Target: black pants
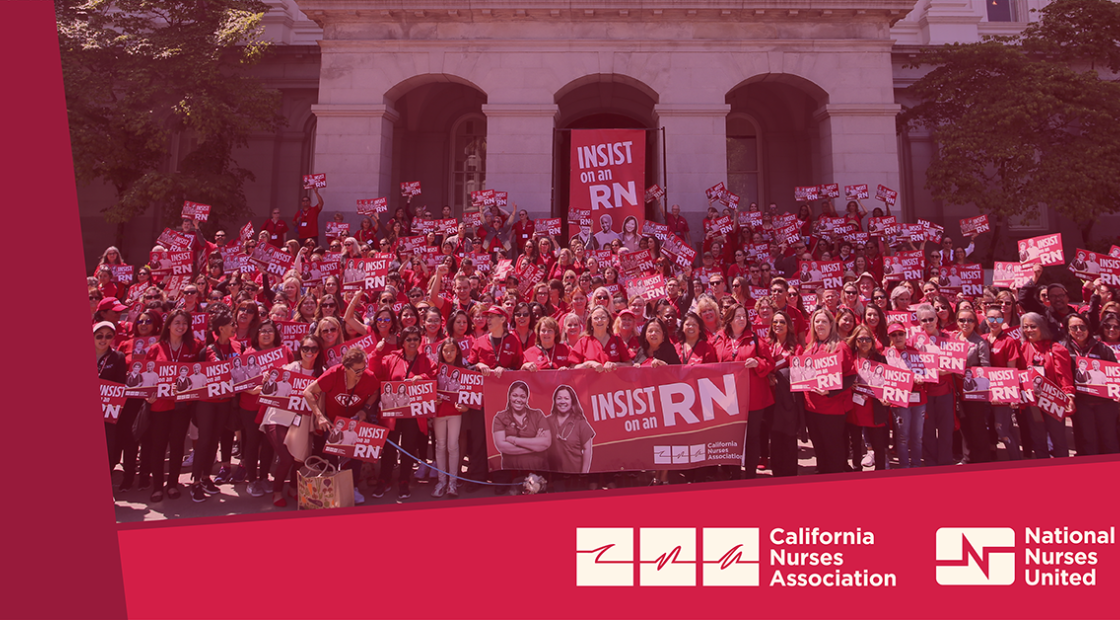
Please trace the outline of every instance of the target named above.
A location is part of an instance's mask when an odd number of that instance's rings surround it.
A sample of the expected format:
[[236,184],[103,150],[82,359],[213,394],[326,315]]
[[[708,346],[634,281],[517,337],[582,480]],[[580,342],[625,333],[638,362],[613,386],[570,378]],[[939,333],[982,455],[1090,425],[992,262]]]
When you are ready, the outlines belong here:
[[1120,403],[1094,397],[1079,396],[1075,397],[1076,413],[1072,416],[1077,456],[1120,453],[1120,444],[1117,434],[1118,415],[1120,415]]
[[770,426],[765,423],[772,414],[773,405],[760,410],[748,411],[747,426],[745,436],[744,459],[744,471],[743,478],[752,479],[756,477],[757,467],[761,454],[763,443],[769,443],[768,434],[764,435],[764,426]]
[[770,435],[770,465],[774,477],[781,477],[796,476],[798,470],[797,455],[798,451],[797,436],[774,431]]
[[193,417],[194,423],[198,430],[198,441],[196,445],[192,471],[192,479],[196,482],[203,481],[211,476],[217,453],[220,434],[224,431],[234,408],[234,403],[232,399],[215,402],[201,401],[197,403]]
[[[1054,457],[1059,458],[1068,457],[1069,453],[1064,419],[1058,420],[1044,413],[1038,407],[1030,406],[1028,415],[1031,428],[1030,433],[1033,444],[1033,458],[1038,459]],[[1048,436],[1053,445],[1053,451],[1048,448]]]
[[888,426],[874,427],[863,427],[848,423],[846,425],[852,457],[852,469],[859,471],[863,470],[862,461],[862,456],[865,435],[870,442],[874,454],[875,470],[882,470],[886,469],[888,435]]
[[[390,484],[394,466],[399,462],[399,483],[403,486],[408,486],[412,471],[412,459],[404,454],[400,454],[396,447],[386,442],[382,450],[380,461],[381,470],[379,474],[379,481],[385,484]],[[395,420],[395,429],[389,432],[387,438],[395,443],[415,456],[419,445],[421,435],[417,421],[410,418],[400,418]]]
[[991,462],[993,458],[987,421],[991,412],[991,404],[980,402],[962,401],[960,426],[963,441],[969,463],[982,463]]
[[846,421],[846,415],[837,415],[823,414],[806,410],[805,414],[811,442],[813,447],[817,464],[817,473],[838,473],[848,471],[845,463],[847,450],[845,429]]
[[462,428],[467,435],[467,441],[461,444],[466,446],[465,455],[469,457],[469,462],[466,474],[466,478],[484,483],[488,477],[487,451],[485,435],[486,431],[485,424],[485,416],[483,411],[472,409],[463,414]]
[[[1016,423],[1019,429],[1019,440],[1022,457],[1028,459],[1034,457],[1034,444],[1032,431],[1034,430],[1031,418],[1030,407],[1024,405],[1015,410],[1015,415]],[[1040,458],[1044,458],[1048,455],[1041,455]]]
[[[242,443],[240,465],[246,469],[246,480],[251,482],[258,479],[258,459],[263,472],[263,477],[267,478],[268,470],[271,466],[272,454],[271,444],[265,439],[255,422],[257,412],[237,407],[237,414],[240,421],[242,436]],[[268,460],[263,459],[262,446],[268,446]]]
[[167,487],[178,485],[182,467],[184,445],[195,403],[178,402],[172,411],[151,412],[148,436],[149,443],[144,447],[153,481],[153,490],[157,491],[164,487],[164,455],[170,450],[167,479]]
[[143,402],[140,398],[130,398],[124,403],[117,423],[113,425],[112,442],[109,447],[110,451],[110,465],[114,464],[120,455],[124,474],[121,485],[127,487],[133,484],[137,469],[137,457],[140,443],[133,438],[132,427]]

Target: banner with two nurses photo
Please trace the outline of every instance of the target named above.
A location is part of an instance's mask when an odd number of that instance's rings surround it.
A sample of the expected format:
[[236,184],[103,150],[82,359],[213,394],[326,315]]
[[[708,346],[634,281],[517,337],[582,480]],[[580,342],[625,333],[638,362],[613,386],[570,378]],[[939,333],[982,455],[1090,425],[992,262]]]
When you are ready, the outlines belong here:
[[614,240],[630,233],[640,235],[644,224],[645,194],[645,131],[629,129],[604,129],[600,130],[572,130],[572,136],[569,211],[589,212],[589,227],[580,224],[571,235],[587,235],[595,241],[595,247],[606,247]]
[[749,403],[749,380],[740,363],[725,363],[694,366],[628,367],[602,372],[593,369],[506,372],[485,378],[484,391],[489,470],[499,469],[577,473],[646,470],[688,469],[712,465],[733,465],[741,463]]

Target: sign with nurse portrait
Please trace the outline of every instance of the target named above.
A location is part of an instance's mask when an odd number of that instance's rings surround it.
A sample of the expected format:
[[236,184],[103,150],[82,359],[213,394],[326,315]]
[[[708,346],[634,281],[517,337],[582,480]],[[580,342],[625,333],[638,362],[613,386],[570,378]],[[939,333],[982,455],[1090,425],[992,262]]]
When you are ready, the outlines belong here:
[[634,219],[633,233],[640,231],[645,209],[645,131],[628,129],[605,129],[601,130],[572,130],[571,135],[570,210],[590,210],[591,236],[599,247],[606,247],[616,239],[621,239],[627,221]]

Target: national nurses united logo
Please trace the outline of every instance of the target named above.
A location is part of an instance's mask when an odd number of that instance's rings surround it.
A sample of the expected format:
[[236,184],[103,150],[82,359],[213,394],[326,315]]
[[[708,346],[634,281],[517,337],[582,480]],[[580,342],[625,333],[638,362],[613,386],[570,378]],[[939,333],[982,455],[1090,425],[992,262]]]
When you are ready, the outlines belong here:
[[576,586],[759,586],[759,528],[628,528],[576,528]]
[[938,529],[936,533],[936,582],[941,585],[1013,585],[1015,578],[1015,533],[1013,529],[1004,527],[980,528],[957,528],[947,527]]

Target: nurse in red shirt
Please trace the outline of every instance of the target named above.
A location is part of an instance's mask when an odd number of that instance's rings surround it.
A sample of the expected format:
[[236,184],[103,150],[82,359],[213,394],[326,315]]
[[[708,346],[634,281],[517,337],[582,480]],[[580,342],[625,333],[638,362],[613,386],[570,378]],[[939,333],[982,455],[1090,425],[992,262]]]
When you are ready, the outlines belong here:
[[623,340],[611,332],[611,312],[604,306],[597,306],[589,312],[584,335],[572,349],[569,357],[573,368],[593,368],[600,371],[610,371],[620,365],[628,365],[631,360],[630,351]]
[[[321,434],[332,426],[336,418],[354,419],[365,422],[369,419],[374,406],[379,400],[381,382],[369,368],[366,353],[359,347],[350,347],[343,356],[340,364],[329,369],[305,389],[304,397],[311,411],[311,417],[315,422],[320,435],[315,441],[320,453],[324,440]],[[354,474],[354,503],[364,503],[364,498],[357,489],[361,464],[358,459],[351,459],[344,465]]]
[[[741,363],[746,370],[750,386],[745,453],[745,478],[750,479],[755,477],[756,469],[764,444],[768,444],[769,425],[763,422],[771,416],[771,410],[774,400],[768,378],[774,366],[767,349],[759,345],[758,339],[750,328],[747,309],[739,304],[734,304],[725,311],[723,321],[725,325],[719,353],[719,361]],[[731,469],[731,479],[740,479],[739,466]]]
[[[1034,445],[1034,458],[1069,457],[1065,418],[1074,412],[1075,408],[1072,368],[1069,350],[1061,344],[1053,340],[1044,317],[1037,313],[1028,312],[1019,319],[1023,338],[1018,364],[1019,370],[1035,369],[1047,379],[1058,385],[1062,391],[1071,397],[1061,421],[1044,412],[1032,410],[1028,417],[1031,427],[1030,435]],[[1048,450],[1047,435],[1054,449]]]
[[483,313],[487,320],[488,332],[477,337],[474,341],[468,355],[468,364],[477,366],[484,376],[488,376],[492,371],[499,377],[503,369],[520,370],[523,362],[523,352],[520,343],[516,337],[506,329],[508,318],[504,310],[497,306],[492,306]]
[[703,325],[702,319],[697,313],[689,311],[681,322],[678,332],[678,338],[675,347],[682,364],[691,366],[700,364],[717,363],[719,359],[718,352],[709,341],[709,336]]
[[319,215],[323,207],[323,200],[319,193],[317,188],[312,188],[312,191],[315,195],[317,202],[316,206],[311,205],[310,197],[306,196],[301,198],[301,206],[295,215],[293,221],[296,226],[297,235],[301,245],[305,239],[313,239],[316,246],[319,244],[318,235],[319,235],[318,220]]
[[558,340],[560,332],[560,327],[556,320],[551,317],[542,317],[537,323],[535,330],[536,344],[524,352],[524,363],[521,369],[534,372],[540,370],[552,370],[570,367],[570,351],[568,346]]
[[817,457],[818,473],[839,473],[847,470],[846,463],[847,446],[846,437],[846,415],[853,406],[851,387],[855,382],[856,371],[851,350],[840,338],[835,319],[827,310],[821,309],[810,315],[810,331],[805,345],[799,348],[798,355],[839,354],[843,383],[841,388],[829,391],[816,390],[805,392],[806,420],[812,444]]
[[[149,461],[149,469],[152,475],[153,489],[150,501],[154,503],[162,501],[165,493],[164,482],[164,456],[170,448],[166,494],[172,500],[180,497],[179,477],[181,472],[185,439],[195,404],[190,401],[176,401],[173,395],[165,398],[149,397],[151,415],[147,439],[142,452]],[[188,311],[177,309],[169,313],[158,342],[148,349],[146,361],[159,362],[192,363],[197,361],[199,348],[190,329],[192,319]]]
[[[437,367],[430,358],[420,352],[422,336],[418,327],[410,326],[402,329],[400,335],[401,348],[390,353],[381,361],[379,373],[382,381],[404,381],[435,380]],[[373,491],[374,497],[381,497],[390,488],[392,472],[399,460],[398,498],[403,500],[411,496],[409,485],[412,474],[412,461],[407,455],[399,454],[397,448],[387,443],[381,453],[381,473]],[[382,421],[389,429],[389,438],[407,452],[418,456],[422,437],[426,439],[428,430],[427,418],[394,418]]]

